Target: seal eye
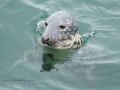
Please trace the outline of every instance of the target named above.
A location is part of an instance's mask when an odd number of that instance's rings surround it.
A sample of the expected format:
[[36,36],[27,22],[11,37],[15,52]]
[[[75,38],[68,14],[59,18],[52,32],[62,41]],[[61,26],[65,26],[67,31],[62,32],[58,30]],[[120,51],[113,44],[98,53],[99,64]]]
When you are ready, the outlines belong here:
[[48,25],[48,23],[46,21],[45,24],[46,28]]
[[66,27],[63,25],[58,26],[62,29],[64,29]]

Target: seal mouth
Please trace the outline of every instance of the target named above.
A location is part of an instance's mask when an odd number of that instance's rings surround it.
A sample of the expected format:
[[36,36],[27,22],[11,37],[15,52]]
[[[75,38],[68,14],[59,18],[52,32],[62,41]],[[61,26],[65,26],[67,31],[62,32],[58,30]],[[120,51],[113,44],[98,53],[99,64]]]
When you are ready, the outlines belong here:
[[41,42],[43,45],[52,47],[55,43],[51,42],[45,41],[41,38]]
[[46,45],[52,47],[53,45],[53,43],[44,43],[42,42],[43,45]]

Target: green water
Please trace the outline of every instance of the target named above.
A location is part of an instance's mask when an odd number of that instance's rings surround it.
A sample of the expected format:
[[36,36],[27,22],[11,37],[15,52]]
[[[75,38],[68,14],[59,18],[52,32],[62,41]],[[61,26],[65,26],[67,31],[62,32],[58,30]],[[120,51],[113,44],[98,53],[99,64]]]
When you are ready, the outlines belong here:
[[[120,1],[118,0],[0,0],[0,90],[120,90],[120,42]],[[96,32],[94,36],[85,41],[85,45],[81,48],[77,50],[55,50],[38,46],[35,41],[35,36],[40,32],[41,28],[37,25],[50,15],[55,12],[61,10],[65,10],[72,14],[75,18],[78,24],[78,28],[82,35],[89,34],[94,31]]]

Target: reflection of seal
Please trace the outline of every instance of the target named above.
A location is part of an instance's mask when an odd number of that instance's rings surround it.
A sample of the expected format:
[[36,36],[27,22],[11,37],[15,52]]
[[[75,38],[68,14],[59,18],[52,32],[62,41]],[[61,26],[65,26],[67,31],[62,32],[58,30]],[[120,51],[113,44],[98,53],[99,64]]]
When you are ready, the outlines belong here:
[[43,70],[40,71],[49,71],[54,68],[56,68],[54,66],[55,58],[54,60],[54,55],[50,53],[44,53],[42,58],[44,63],[42,65]]
[[52,69],[59,70],[59,67],[57,67],[61,64],[63,64],[67,61],[71,60],[71,54],[72,56],[75,52],[74,51],[70,49],[71,50],[57,49],[52,49],[48,47],[44,48],[43,47],[44,51],[42,57],[42,61],[43,61],[42,65],[42,69],[41,72],[46,71],[51,71]]
[[42,36],[41,42],[44,44],[46,44],[51,47],[56,48],[73,48],[80,47],[82,44],[82,40],[81,35],[80,35],[78,30],[77,29],[75,21],[73,17],[68,13],[64,11],[59,11],[53,14],[49,17],[46,19],[45,24],[45,31]]

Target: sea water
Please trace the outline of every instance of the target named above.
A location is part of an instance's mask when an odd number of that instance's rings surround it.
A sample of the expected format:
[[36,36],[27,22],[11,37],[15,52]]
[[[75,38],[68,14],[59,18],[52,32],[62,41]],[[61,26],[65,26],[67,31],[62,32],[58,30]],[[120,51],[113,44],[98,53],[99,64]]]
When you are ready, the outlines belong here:
[[[120,90],[120,34],[120,0],[0,0],[0,90]],[[86,38],[89,34],[93,37],[85,39],[84,45],[80,49],[72,50],[57,50],[48,48],[48,47],[44,48],[38,45],[34,39],[42,34],[39,32],[44,32],[43,27],[38,26],[43,24],[41,23],[50,15],[55,12],[60,10],[64,10],[68,12],[74,16],[77,23],[78,28],[81,34]],[[95,34],[91,35],[93,33],[91,32],[95,32]]]

